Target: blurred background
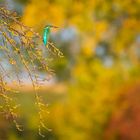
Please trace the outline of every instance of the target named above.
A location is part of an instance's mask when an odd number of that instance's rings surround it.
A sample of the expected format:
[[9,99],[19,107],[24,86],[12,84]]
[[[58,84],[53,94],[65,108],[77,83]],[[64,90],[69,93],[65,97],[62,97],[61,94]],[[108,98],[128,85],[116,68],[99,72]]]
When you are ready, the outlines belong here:
[[20,111],[21,124],[23,125],[25,131],[19,132],[14,125],[6,120],[1,115],[0,120],[0,140],[24,140],[28,139],[33,140],[39,140],[43,139],[50,140],[140,140],[140,57],[140,0],[0,0],[0,4],[5,6],[9,9],[17,12],[21,17],[21,21],[26,25],[33,28],[42,35],[43,27],[48,24],[59,26],[59,29],[52,31],[50,40],[55,43],[56,47],[62,51],[65,57],[63,58],[55,58],[50,65],[51,68],[55,70],[55,74],[45,85],[39,92],[48,105],[49,116],[47,115],[46,123],[47,127],[52,129],[52,132],[44,131],[45,139],[38,135],[38,127],[36,124],[36,110],[34,104],[34,93],[30,84],[30,83],[21,90],[17,97],[17,102],[21,104]]

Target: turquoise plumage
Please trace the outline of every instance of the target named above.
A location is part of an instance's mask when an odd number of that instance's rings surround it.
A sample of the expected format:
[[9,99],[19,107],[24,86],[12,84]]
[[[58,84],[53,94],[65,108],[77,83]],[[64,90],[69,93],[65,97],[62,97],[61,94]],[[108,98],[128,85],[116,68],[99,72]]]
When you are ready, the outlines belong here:
[[45,46],[48,44],[49,36],[50,36],[50,32],[51,28],[58,28],[58,27],[50,25],[47,25],[44,29],[43,38],[43,42]]
[[47,45],[49,39],[50,33],[50,27],[48,25],[45,29],[44,27],[43,41],[45,46]]

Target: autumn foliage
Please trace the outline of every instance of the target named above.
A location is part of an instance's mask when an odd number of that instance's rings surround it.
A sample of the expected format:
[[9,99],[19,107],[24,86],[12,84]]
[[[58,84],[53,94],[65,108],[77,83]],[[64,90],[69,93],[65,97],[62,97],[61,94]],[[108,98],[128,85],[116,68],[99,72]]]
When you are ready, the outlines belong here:
[[[64,140],[139,140],[140,123],[139,120],[139,100],[140,56],[140,0],[55,0],[19,0],[19,3],[15,0],[15,5],[20,3],[23,9],[18,10],[17,6],[14,7],[17,12],[21,14],[19,19],[16,19],[23,25],[14,24],[14,22],[10,22],[6,31],[7,34],[9,30],[17,34],[13,29],[20,30],[25,34],[32,37],[28,44],[28,39],[21,35],[20,44],[12,45],[22,53],[20,53],[14,49],[10,52],[10,59],[6,57],[6,59],[11,66],[17,66],[16,58],[11,57],[13,55],[19,58],[21,64],[18,68],[26,70],[29,74],[31,71],[35,88],[41,97],[39,101],[50,104],[47,108],[51,114],[43,113],[42,117],[45,118],[43,122],[47,128],[51,128],[52,132],[44,131],[43,128],[43,133],[48,139],[57,140],[57,139]],[[20,135],[13,127],[12,132],[6,127],[10,132],[9,136],[7,131],[5,131],[5,137],[7,134],[7,139],[13,138],[16,139],[40,139],[40,136],[36,135],[38,131],[37,126],[37,121],[35,117],[27,112],[31,112],[35,115],[37,111],[34,107],[34,91],[25,88],[19,92],[24,94],[17,94],[18,101],[22,103],[21,110],[21,121],[25,125],[26,131]],[[57,31],[52,28],[48,47],[43,47],[42,40],[43,29],[48,23],[59,27]],[[39,86],[43,84],[35,84],[41,79],[37,80],[36,79],[39,75],[42,80],[48,80],[42,90]],[[16,18],[15,14],[11,12],[11,15]],[[20,59],[20,54],[21,54],[24,59]],[[63,51],[64,58],[62,54],[59,50]],[[31,63],[27,61],[31,59]],[[47,77],[51,74],[51,78]]]

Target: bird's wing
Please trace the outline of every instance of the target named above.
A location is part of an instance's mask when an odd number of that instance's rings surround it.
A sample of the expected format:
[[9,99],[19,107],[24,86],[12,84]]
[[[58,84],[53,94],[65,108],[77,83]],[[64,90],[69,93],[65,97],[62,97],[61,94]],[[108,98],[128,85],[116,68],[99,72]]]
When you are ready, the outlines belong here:
[[44,29],[43,40],[45,47],[47,45],[50,33],[50,28],[49,27]]

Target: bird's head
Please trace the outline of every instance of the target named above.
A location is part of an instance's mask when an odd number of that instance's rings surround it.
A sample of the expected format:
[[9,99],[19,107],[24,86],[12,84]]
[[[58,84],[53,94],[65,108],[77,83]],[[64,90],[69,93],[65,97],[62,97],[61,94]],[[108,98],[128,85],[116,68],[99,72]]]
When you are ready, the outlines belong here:
[[59,28],[57,26],[51,25],[49,24],[44,27],[47,28],[49,27],[50,28]]

